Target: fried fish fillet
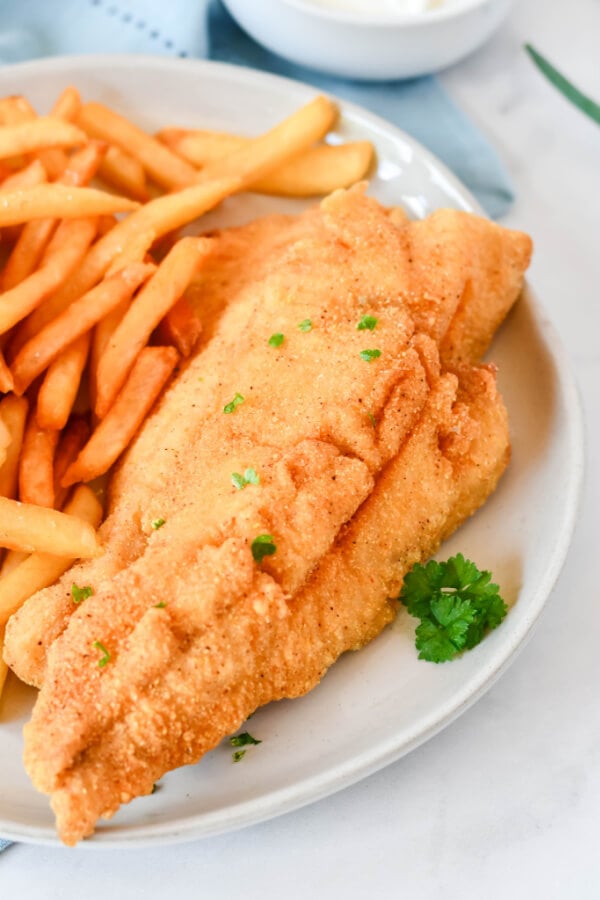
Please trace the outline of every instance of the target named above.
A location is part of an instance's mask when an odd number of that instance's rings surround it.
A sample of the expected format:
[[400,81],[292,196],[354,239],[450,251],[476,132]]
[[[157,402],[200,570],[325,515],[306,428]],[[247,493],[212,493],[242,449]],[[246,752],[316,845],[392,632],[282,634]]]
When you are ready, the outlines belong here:
[[[440,541],[482,502],[495,485],[510,453],[506,415],[490,369],[469,367],[517,295],[530,252],[529,238],[460,213],[444,211],[420,223],[398,222],[358,190],[337,193],[300,219],[278,220],[268,253],[258,254],[252,241],[228,268],[227,246],[244,245],[244,229],[215,239],[215,259],[222,256],[222,286],[229,294],[219,307],[219,265],[203,273],[214,311],[210,340],[173,385],[127,455],[113,481],[109,514],[102,531],[104,559],[75,567],[57,585],[34,596],[7,626],[5,657],[22,678],[43,685],[26,734],[25,764],[37,788],[50,794],[61,838],[69,845],[92,832],[97,819],[150,788],[166,770],[195,761],[264,702],[309,691],[340,653],[370,641],[393,616],[395,596],[408,566],[433,552]],[[251,550],[254,538],[269,533],[277,550],[258,565]],[[236,490],[230,475],[253,467],[261,483]],[[94,595],[76,608],[69,593],[72,582],[93,587]],[[375,331],[356,327],[365,313],[378,319]],[[109,663],[99,667],[99,645],[108,651]],[[236,395],[244,397],[230,414],[223,411]],[[280,347],[268,344],[273,333],[285,335]],[[266,238],[267,223],[252,227]]]

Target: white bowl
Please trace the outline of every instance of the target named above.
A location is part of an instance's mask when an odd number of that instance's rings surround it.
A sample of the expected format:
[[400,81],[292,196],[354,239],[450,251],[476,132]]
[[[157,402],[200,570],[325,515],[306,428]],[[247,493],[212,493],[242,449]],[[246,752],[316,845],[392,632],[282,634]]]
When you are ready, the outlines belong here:
[[292,61],[327,73],[350,78],[374,80],[409,78],[437,71],[454,63],[478,47],[489,37],[508,11],[512,0],[446,0],[440,7],[421,13],[405,14],[344,12],[326,8],[308,0],[223,0],[224,4],[241,27],[268,49]]

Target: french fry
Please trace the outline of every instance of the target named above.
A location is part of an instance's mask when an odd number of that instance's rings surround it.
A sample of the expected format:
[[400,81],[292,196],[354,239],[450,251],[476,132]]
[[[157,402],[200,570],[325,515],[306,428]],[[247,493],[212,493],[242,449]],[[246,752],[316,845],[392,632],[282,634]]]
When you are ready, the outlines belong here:
[[104,215],[98,217],[98,223],[97,232],[99,237],[101,237],[108,233],[118,223],[118,219],[113,215]]
[[324,137],[333,124],[337,114],[336,106],[325,96],[319,96],[261,136],[249,139],[247,143],[206,167],[200,174],[199,179],[201,183],[207,180],[235,175],[241,178],[245,189],[310,147],[314,143]]
[[7,449],[11,442],[11,434],[8,428],[0,417],[0,467],[4,464],[7,454]]
[[24,188],[34,187],[47,182],[47,174],[45,169],[39,159],[34,159],[24,167],[6,177],[2,184],[0,192],[0,196],[4,196],[4,192],[8,192]]
[[228,178],[216,182],[212,182],[159,198],[146,204],[126,219],[121,221],[109,232],[94,244],[72,279],[54,294],[52,298],[32,315],[27,323],[27,336],[34,334],[51,319],[57,316],[77,297],[87,291],[101,279],[115,258],[135,235],[145,235],[153,240],[172,230],[180,227],[212,208],[240,187],[240,179]]
[[69,157],[65,151],[57,147],[49,147],[37,151],[33,157],[42,163],[50,181],[56,181],[69,163]]
[[89,136],[102,139],[116,145],[123,151],[137,159],[155,182],[168,190],[176,190],[193,183],[197,175],[196,169],[154,138],[136,126],[124,117],[100,103],[91,102],[83,105],[77,120],[78,124]]
[[[51,181],[64,169],[67,161],[67,156],[64,150],[56,146],[40,148],[33,154],[27,154],[39,160],[43,165]],[[35,110],[24,96],[12,97],[13,103],[5,112],[6,120],[5,125],[14,125],[25,122],[30,122],[38,118]],[[54,108],[51,116],[57,116]],[[59,107],[59,113],[63,107]],[[59,118],[65,118],[61,114]]]
[[69,122],[73,122],[77,117],[82,105],[81,97],[77,89],[73,86],[69,86],[62,91],[57,99],[51,111],[51,115]]
[[59,226],[41,261],[40,268],[11,289],[0,295],[0,334],[3,334],[24,318],[65,281],[84,256],[96,233],[96,222],[94,218],[64,220]]
[[119,251],[114,257],[105,274],[110,276],[114,274],[122,268],[130,264],[144,261],[149,249],[155,241],[155,232],[151,229],[146,229],[133,232],[125,244],[121,247]]
[[[46,171],[39,159],[35,159],[27,165],[24,161],[21,168],[4,179],[0,188],[0,196],[13,191],[19,191],[23,188],[31,188],[47,182],[48,178]],[[17,241],[22,230],[22,225],[7,225],[2,231],[2,240],[7,242],[7,244],[13,244]]]
[[[98,365],[101,357],[118,324],[122,319],[129,306],[129,300],[124,300],[101,320],[94,327],[90,356],[88,384],[91,407],[93,410],[96,404]],[[154,231],[134,233],[129,242],[114,259],[107,272],[108,277],[126,265],[136,262],[142,262],[146,255],[148,249],[154,241]]]
[[62,484],[66,487],[79,481],[87,482],[105,473],[130,443],[170,376],[179,358],[177,351],[171,347],[146,347],[140,353],[125,384],[105,418],[101,421],[74,463],[70,466],[62,480]]
[[139,160],[117,147],[110,145],[100,167],[99,174],[102,179],[125,195],[142,202],[149,200],[149,193],[147,188],[145,171]]
[[76,399],[89,351],[92,332],[87,332],[66,348],[49,367],[38,392],[36,417],[41,428],[59,431],[66,425]]
[[152,264],[137,263],[126,267],[103,281],[78,300],[74,302],[61,314],[27,342],[18,352],[11,369],[15,385],[15,393],[22,394],[33,380],[51,364],[64,349],[88,331],[101,319],[121,302],[132,296],[133,292],[156,270]]
[[0,125],[5,126],[10,126],[31,120],[36,114],[28,100],[22,95],[12,95],[0,99]]
[[[374,153],[372,144],[366,140],[336,145],[323,144],[311,147],[271,173],[252,184],[252,190],[261,193],[300,197],[327,194],[339,188],[348,187],[364,178],[373,160]],[[194,165],[201,169],[206,166],[217,162],[227,154],[247,146],[252,139],[226,133],[194,130],[167,129],[157,135],[161,140]]]
[[0,496],[0,546],[32,553],[36,552],[49,553],[71,559],[97,557],[101,552],[101,548],[94,528],[72,515],[48,508],[20,502]]
[[158,325],[157,333],[161,343],[169,344],[175,346],[181,355],[186,358],[190,356],[200,337],[202,330],[202,324],[189,301],[184,295],[167,313]]
[[[26,188],[31,188],[46,183],[47,179],[47,174],[45,169],[40,161],[36,159],[29,164],[25,164],[20,168],[4,180],[0,189],[0,197],[4,196],[4,192],[8,193]],[[2,230],[2,239],[9,243],[17,242],[22,231],[22,225],[6,226]]]
[[137,209],[140,205],[135,201],[90,188],[74,188],[56,183],[39,185],[30,188],[2,193],[2,202],[0,206],[0,227],[25,223],[31,219],[51,217],[60,218],[76,218],[106,214]]
[[[46,551],[36,551],[29,556],[0,580],[0,627],[4,626],[9,617],[33,594],[55,582],[71,565],[76,555],[52,554]],[[84,485],[79,485],[65,509],[64,514],[53,511],[55,516],[63,516],[89,530],[93,536],[102,516],[102,507],[92,491]]]
[[17,155],[36,151],[49,147],[72,147],[86,143],[87,139],[86,133],[76,126],[57,117],[48,116],[35,118],[31,121],[24,121],[19,124],[0,126],[0,158],[3,159]]
[[7,364],[2,350],[0,350],[0,392],[6,394],[13,390],[14,386],[14,381],[10,370]]
[[[37,151],[35,155],[43,164],[50,180],[55,180],[61,175],[68,163],[68,157],[64,150],[59,147],[47,147]],[[72,122],[81,106],[81,101],[75,88],[70,87],[64,90],[52,107],[51,117],[61,119],[68,122]],[[20,98],[21,102],[19,110],[15,109],[13,115],[21,115],[21,121],[30,121],[37,118],[37,114],[25,98]]]
[[248,146],[227,156],[225,160],[208,167],[200,174],[202,182],[177,192],[160,197],[142,206],[120,223],[91,248],[75,276],[52,299],[52,304],[43,312],[39,309],[30,327],[38,330],[51,317],[57,315],[76,297],[88,290],[100,280],[121,248],[135,232],[152,230],[156,239],[186,225],[216,206],[229,196],[245,189],[248,185],[302,151],[324,135],[335,119],[336,107],[324,97],[318,97],[260,137],[253,139]]
[[19,464],[19,499],[24,503],[34,504],[38,506],[54,507],[54,456],[58,440],[58,432],[45,430],[39,426],[35,413],[31,412],[28,419],[25,431]]
[[66,165],[58,178],[58,183],[70,186],[81,187],[87,185],[96,174],[108,149],[107,145],[100,141],[89,141],[86,145],[72,154],[67,161]]
[[73,416],[63,431],[55,454],[54,469],[55,507],[61,509],[69,489],[62,487],[61,482],[68,468],[75,460],[90,436],[90,427],[86,419],[82,416]]
[[[25,224],[2,273],[2,285],[4,290],[9,290],[34,271],[50,238],[58,224],[58,219],[48,218],[46,219],[36,219]],[[106,146],[97,142],[91,142],[72,155],[67,161],[59,179],[59,183],[78,187],[87,184],[94,176],[101,162]]]
[[0,469],[0,496],[12,498],[16,495],[19,462],[28,408],[28,402],[26,398],[16,396],[12,394],[5,397],[0,403],[0,418],[10,433],[12,439],[7,447],[6,457]]
[[[65,285],[36,310],[20,325],[11,341],[12,352],[17,353],[30,339],[38,333],[51,321],[62,313],[74,299],[90,289],[82,287],[89,282],[90,288],[98,279],[93,278],[81,279],[81,266],[68,285]],[[143,261],[155,238],[155,231],[147,228],[133,231],[130,235],[125,234],[122,244],[117,245],[112,261],[106,272],[107,276],[113,275],[130,263]],[[128,304],[127,298],[123,303],[102,319],[95,328],[95,335],[102,336],[102,350],[106,341],[122,317]],[[94,338],[92,353],[92,386],[95,366],[99,357],[99,342]],[[82,289],[74,293],[72,289],[73,283]],[[118,229],[117,224],[110,231]],[[88,256],[82,265],[86,264]]]
[[124,383],[139,353],[146,344],[153,330],[182,295],[211,244],[210,239],[186,237],[178,241],[160,264],[157,270],[134,299],[110,339],[99,361],[96,376],[96,394],[95,413],[100,418],[104,417]]
[[3,658],[4,636],[4,627],[0,627],[0,698],[2,693],[6,680],[8,672],[8,667]]
[[19,565],[19,564],[30,555],[27,552],[15,550],[5,550],[5,556],[0,569],[0,579],[6,575]]

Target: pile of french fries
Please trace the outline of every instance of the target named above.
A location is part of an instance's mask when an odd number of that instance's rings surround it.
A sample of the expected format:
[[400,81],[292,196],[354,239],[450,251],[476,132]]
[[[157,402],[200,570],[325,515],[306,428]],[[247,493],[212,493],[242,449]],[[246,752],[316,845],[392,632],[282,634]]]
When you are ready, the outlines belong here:
[[78,558],[90,558],[102,552],[96,533],[103,514],[97,486],[130,443],[181,360],[191,354],[202,332],[201,318],[186,297],[186,288],[200,275],[211,241],[202,237],[178,237],[177,232],[234,193],[249,190],[292,196],[318,196],[363,179],[372,163],[374,149],[367,141],[333,145],[321,142],[338,117],[334,104],[322,95],[255,139],[215,132],[166,129],[153,136],[101,103],[83,102],[76,88],[67,86],[48,115],[39,115],[22,95],[0,99],[0,533],[0,692],[7,672],[1,660],[4,627],[10,615],[34,592],[54,582]]

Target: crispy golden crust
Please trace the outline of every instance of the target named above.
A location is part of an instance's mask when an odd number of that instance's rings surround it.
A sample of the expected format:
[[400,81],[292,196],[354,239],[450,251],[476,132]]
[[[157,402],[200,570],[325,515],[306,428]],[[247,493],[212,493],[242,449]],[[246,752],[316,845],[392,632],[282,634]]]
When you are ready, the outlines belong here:
[[[335,194],[301,218],[268,220],[218,236],[204,276],[210,340],[185,369],[141,432],[113,480],[110,513],[101,533],[107,550],[103,560],[74,568],[61,582],[31,598],[7,629],[5,656],[23,678],[43,686],[26,735],[26,765],[37,788],[51,794],[61,838],[69,844],[92,832],[96,819],[144,792],[168,769],[196,760],[263,703],[308,691],[340,653],[368,642],[389,621],[404,571],[425,556],[491,492],[509,456],[506,416],[490,369],[457,368],[456,374],[441,371],[438,348],[452,331],[452,367],[485,342],[520,285],[513,271],[527,258],[529,239],[452,211],[410,225],[355,190]],[[278,551],[256,566],[249,545],[258,534],[272,534]],[[234,488],[230,476],[252,465],[260,475],[260,487]],[[69,595],[72,581],[93,586],[94,595],[76,608]],[[379,318],[375,332],[356,328],[364,313]],[[96,640],[110,650],[110,662],[100,669]],[[222,411],[239,391],[245,401],[230,415]],[[371,363],[360,358],[365,347],[382,351]],[[267,343],[275,331],[286,335],[280,348]],[[150,523],[160,517],[167,523],[156,532]],[[308,318],[313,328],[303,332],[296,326]]]

